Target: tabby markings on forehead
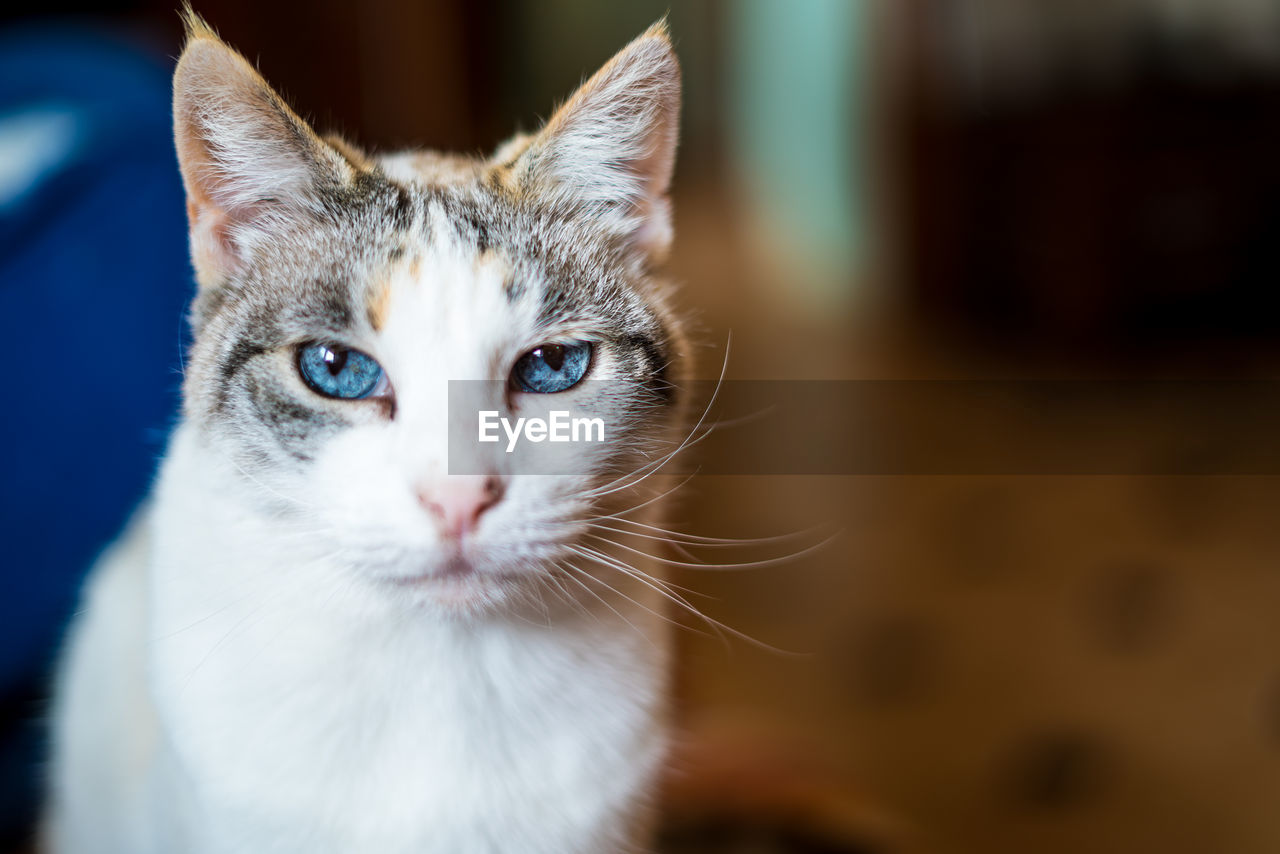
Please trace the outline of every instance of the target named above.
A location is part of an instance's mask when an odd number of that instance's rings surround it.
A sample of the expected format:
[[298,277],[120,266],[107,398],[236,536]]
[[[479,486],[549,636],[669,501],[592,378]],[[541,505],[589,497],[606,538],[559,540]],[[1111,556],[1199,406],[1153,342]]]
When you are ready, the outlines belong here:
[[367,306],[367,316],[371,327],[376,331],[381,331],[386,319],[390,297],[390,282],[388,278],[384,277],[378,280],[370,290]]
[[366,301],[366,315],[370,325],[376,331],[381,331],[387,320],[391,298],[392,284],[397,277],[397,269],[402,269],[409,281],[417,281],[420,275],[421,263],[421,256],[416,253],[409,255],[406,246],[396,246],[389,255],[390,261],[389,269],[375,281],[369,289]]

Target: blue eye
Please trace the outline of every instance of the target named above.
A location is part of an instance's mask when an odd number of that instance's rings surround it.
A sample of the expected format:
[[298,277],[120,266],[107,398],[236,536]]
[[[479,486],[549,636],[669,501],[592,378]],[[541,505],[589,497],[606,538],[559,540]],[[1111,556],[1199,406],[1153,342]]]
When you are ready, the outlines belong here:
[[516,363],[512,372],[512,378],[519,389],[526,392],[542,394],[550,394],[564,391],[576,385],[584,376],[590,363],[592,349],[589,343],[580,342],[565,344],[544,344],[521,357]]
[[360,351],[334,344],[314,344],[302,347],[298,354],[298,368],[300,374],[309,387],[323,396],[342,399],[356,399],[368,397],[377,389],[383,377],[383,369],[374,359]]

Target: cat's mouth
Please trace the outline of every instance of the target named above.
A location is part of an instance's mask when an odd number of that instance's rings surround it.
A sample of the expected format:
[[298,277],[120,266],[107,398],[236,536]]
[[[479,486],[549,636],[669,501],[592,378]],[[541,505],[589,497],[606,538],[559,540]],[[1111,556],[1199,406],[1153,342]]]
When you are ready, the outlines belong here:
[[460,554],[452,554],[442,564],[421,572],[394,576],[387,579],[394,586],[429,592],[448,600],[461,600],[487,596],[502,588],[508,587],[518,580],[518,574],[514,573],[480,570],[472,559]]

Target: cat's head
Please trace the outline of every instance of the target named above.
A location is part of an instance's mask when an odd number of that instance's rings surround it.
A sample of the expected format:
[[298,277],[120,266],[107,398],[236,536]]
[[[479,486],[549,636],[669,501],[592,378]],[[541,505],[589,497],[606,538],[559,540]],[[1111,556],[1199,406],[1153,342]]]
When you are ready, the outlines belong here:
[[[192,257],[200,287],[192,316],[195,338],[185,374],[185,418],[203,435],[208,454],[241,480],[250,512],[278,514],[282,536],[307,535],[373,583],[428,601],[448,599],[466,609],[498,605],[536,574],[569,559],[594,518],[646,499],[625,475],[670,450],[685,356],[678,325],[653,274],[672,240],[668,190],[674,163],[679,107],[679,68],[663,24],[649,29],[588,80],[535,135],[516,138],[487,159],[416,153],[372,156],[339,139],[319,137],[242,58],[193,16],[175,76],[175,136],[188,199]],[[611,436],[571,452],[553,474],[521,474],[501,442],[470,446],[466,474],[450,473],[450,441],[474,434],[480,404],[516,417],[583,405],[605,415]],[[450,406],[450,380],[473,381],[476,407]]]

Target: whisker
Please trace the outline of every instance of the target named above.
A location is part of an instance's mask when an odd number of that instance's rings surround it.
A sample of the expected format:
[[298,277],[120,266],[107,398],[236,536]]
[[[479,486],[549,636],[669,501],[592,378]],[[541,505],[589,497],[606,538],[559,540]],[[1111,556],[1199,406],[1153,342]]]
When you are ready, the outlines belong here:
[[700,536],[672,530],[626,518],[617,518],[610,516],[601,516],[594,519],[610,519],[666,535],[691,541],[695,544],[703,544],[711,546],[726,545],[744,546],[770,544],[776,542],[781,542],[805,536],[820,530],[815,527],[796,532],[766,537],[750,538],[733,538]]
[[609,568],[617,570],[663,595],[712,627],[727,647],[727,640],[723,637],[722,630],[754,646],[773,653],[793,657],[798,657],[804,654],[775,647],[710,617],[680,596],[663,590],[654,584],[652,578],[635,567],[620,561],[616,561],[601,553],[590,554],[593,550],[587,549],[583,556]]
[[602,584],[612,590],[613,588],[583,570],[565,562],[561,567],[575,574],[565,576],[572,580],[593,597],[612,612],[635,632],[643,637],[647,643],[655,649],[658,647],[648,635],[628,619],[616,608],[589,587],[589,585],[580,578],[578,574],[584,575],[589,579]]
[[[674,626],[707,637],[711,637],[708,633],[673,619],[669,616],[656,611],[624,593],[596,576],[578,567],[567,565],[568,568],[584,576],[589,580],[603,586],[610,591],[661,620]],[[646,638],[652,644],[647,635],[596,594],[587,587],[586,583],[578,578],[574,578],[581,585],[617,614],[634,629]],[[724,641],[723,635],[720,641]]]
[[[678,590],[686,594],[710,599],[709,594],[676,584],[668,580],[653,578],[654,581],[672,590]],[[624,545],[615,541],[596,535],[586,534],[590,537],[640,555],[646,557],[655,557],[644,552]],[[585,546],[579,547],[611,557],[604,552]]]
[[[570,606],[600,622],[598,616],[594,614],[572,595],[562,582],[562,576],[553,571],[546,573],[543,577],[550,591],[550,585],[554,583],[556,595]],[[551,569],[558,570],[562,573],[566,570],[558,561]]]
[[670,566],[691,569],[714,570],[729,570],[758,568],[777,565],[797,559],[826,546],[838,538],[839,532],[819,542],[794,553],[786,555],[754,561],[715,564],[677,561],[648,553],[621,543],[615,543],[619,547]]
[[770,537],[738,539],[695,536],[642,523],[623,518],[619,521],[637,525],[651,531],[656,531],[661,533],[649,533],[618,528],[591,521],[586,523],[591,528],[645,539],[684,545],[700,548],[744,548],[796,539],[804,533],[809,533],[814,530]]
[[[720,373],[715,389],[697,421],[681,443],[671,452],[634,470],[629,474],[620,477],[593,490],[589,490],[587,494],[594,498],[600,498],[618,491],[636,486],[657,471],[671,459],[682,451],[706,438],[715,429],[713,424],[702,435],[695,437],[715,403],[725,378],[731,349],[731,332],[726,341],[724,356]],[[628,483],[621,483],[646,469],[651,469],[638,478]]]
[[267,484],[248,472],[238,461],[231,456],[230,460],[233,466],[249,481],[265,492],[287,502],[291,502],[299,506],[315,510],[316,506],[297,497],[284,494]]
[[622,515],[636,512],[665,498],[684,486],[695,476],[696,472],[689,475],[672,487],[643,502],[612,514],[608,514],[589,517],[584,521],[595,521],[607,519],[616,519]]

